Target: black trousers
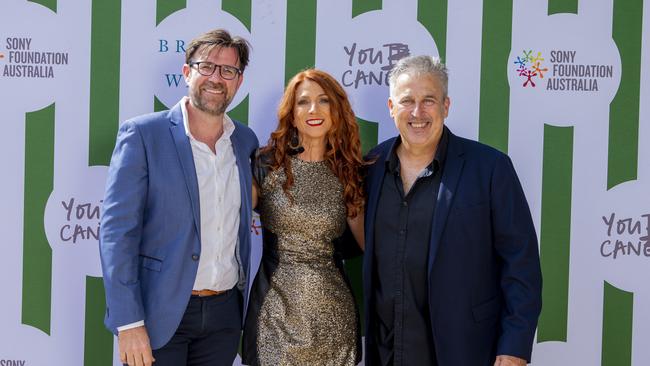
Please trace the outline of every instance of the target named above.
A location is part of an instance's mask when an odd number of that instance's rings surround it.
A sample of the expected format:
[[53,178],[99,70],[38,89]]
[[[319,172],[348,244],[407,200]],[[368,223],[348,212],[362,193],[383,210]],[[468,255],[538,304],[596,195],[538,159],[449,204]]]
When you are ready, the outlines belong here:
[[240,292],[235,288],[223,294],[205,297],[191,296],[189,303],[179,327],[169,342],[161,348],[153,351],[156,366],[231,366],[236,356],[241,334],[242,312],[242,302]]

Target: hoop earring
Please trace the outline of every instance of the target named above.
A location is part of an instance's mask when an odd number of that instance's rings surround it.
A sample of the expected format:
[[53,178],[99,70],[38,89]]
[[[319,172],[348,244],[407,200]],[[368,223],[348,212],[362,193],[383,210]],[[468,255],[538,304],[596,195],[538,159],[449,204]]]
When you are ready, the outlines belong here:
[[300,144],[297,128],[293,127],[291,131],[291,137],[288,143],[287,144],[289,150],[288,153],[290,155],[296,155],[301,153],[304,152],[304,148]]

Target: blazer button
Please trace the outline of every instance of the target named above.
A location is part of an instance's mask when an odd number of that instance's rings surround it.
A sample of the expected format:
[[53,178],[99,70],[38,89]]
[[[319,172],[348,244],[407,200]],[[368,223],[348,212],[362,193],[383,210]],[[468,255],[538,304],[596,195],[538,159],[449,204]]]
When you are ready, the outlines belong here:
[[193,260],[196,261],[199,259],[199,255],[195,254],[193,254],[192,257]]

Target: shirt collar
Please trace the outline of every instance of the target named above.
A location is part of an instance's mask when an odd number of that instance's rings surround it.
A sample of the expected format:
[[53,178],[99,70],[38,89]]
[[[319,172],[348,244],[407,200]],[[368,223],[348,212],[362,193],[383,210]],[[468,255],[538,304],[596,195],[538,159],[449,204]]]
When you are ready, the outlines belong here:
[[[186,135],[192,140],[196,140],[192,135],[189,128],[189,122],[187,108],[187,103],[191,103],[189,97],[185,96],[182,101],[181,106],[182,113],[183,119],[183,123]],[[235,127],[234,123],[227,114],[224,113],[223,124],[223,133],[219,140],[225,139],[229,139],[234,131]]]
[[[435,172],[441,171],[446,159],[449,136],[449,132],[447,127],[443,125],[443,130],[441,138],[432,161],[421,173],[418,177],[425,177],[437,173]],[[401,143],[401,136],[398,135],[385,161],[386,166],[386,170],[394,174],[399,174],[400,163],[396,152],[397,148]]]

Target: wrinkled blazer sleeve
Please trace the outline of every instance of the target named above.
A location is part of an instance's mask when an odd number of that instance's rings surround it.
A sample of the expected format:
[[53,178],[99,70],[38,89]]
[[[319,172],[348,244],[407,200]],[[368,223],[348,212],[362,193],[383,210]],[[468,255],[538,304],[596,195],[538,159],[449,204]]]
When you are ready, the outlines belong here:
[[119,130],[116,145],[108,172],[101,224],[100,251],[107,305],[106,324],[115,333],[117,327],[145,319],[139,280],[139,250],[143,227],[145,201],[147,196],[148,178],[147,160],[142,136],[135,123],[125,122]]
[[537,239],[529,208],[522,188],[509,156],[502,155],[497,160],[492,176],[491,187],[491,207],[492,227],[495,249],[502,262],[500,284],[505,304],[501,319],[502,332],[499,337],[496,354],[516,356],[530,361],[534,336],[541,307],[541,290],[542,282]]

